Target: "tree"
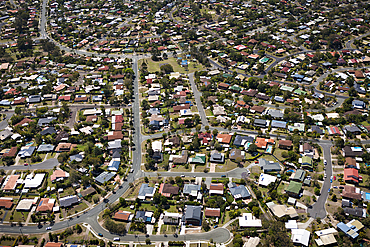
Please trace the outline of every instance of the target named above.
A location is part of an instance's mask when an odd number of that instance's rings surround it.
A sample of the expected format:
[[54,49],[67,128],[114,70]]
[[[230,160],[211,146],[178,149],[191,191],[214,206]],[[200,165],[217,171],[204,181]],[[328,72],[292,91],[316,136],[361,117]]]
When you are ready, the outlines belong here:
[[207,220],[204,219],[202,222],[202,227],[204,231],[208,232],[210,230],[210,226]]
[[174,71],[172,65],[168,64],[164,64],[166,65],[163,65],[159,68],[167,74]]
[[249,152],[252,153],[257,152],[258,149],[257,145],[253,143],[253,144],[250,145],[248,149]]
[[146,244],[146,245],[150,245],[151,244],[151,240],[148,238],[145,240]]
[[316,187],[314,190],[315,195],[319,196],[320,194],[320,189]]

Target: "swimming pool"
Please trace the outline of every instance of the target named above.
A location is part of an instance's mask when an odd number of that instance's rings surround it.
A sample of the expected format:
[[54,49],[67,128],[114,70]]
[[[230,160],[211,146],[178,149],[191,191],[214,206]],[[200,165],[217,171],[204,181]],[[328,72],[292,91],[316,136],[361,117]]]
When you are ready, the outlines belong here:
[[268,153],[272,153],[272,149],[273,149],[272,145],[268,145],[266,151]]
[[370,193],[366,193],[365,196],[366,200],[369,201],[370,201]]
[[292,172],[293,174],[294,170],[289,170],[286,172]]
[[29,142],[31,143],[26,144],[26,146],[29,146],[34,144],[34,142]]

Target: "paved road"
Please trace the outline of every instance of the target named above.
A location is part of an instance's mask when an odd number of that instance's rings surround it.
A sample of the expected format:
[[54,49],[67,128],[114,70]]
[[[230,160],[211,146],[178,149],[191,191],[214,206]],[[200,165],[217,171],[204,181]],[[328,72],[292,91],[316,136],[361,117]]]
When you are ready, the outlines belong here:
[[4,129],[8,126],[8,122],[12,116],[13,114],[14,116],[14,112],[6,112],[5,111],[6,117],[3,121],[0,122],[0,130],[3,130]]
[[195,99],[198,111],[199,112],[202,123],[203,126],[207,126],[209,125],[208,122],[204,109],[203,105],[200,98],[201,94],[198,90],[196,85],[194,81],[194,73],[190,73],[192,74],[189,74],[189,79],[192,89]]
[[143,176],[152,177],[158,177],[156,176],[165,177],[171,177],[182,176],[182,175],[186,177],[196,177],[215,178],[219,178],[226,175],[226,177],[233,178],[242,178],[241,174],[244,172],[248,172],[246,168],[236,168],[232,170],[227,172],[210,172],[206,173],[202,172],[143,172],[142,174]]
[[58,165],[59,164],[57,159],[56,158],[52,158],[37,164],[26,166],[22,165],[10,166],[0,166],[0,169],[9,170],[47,170],[52,169]]
[[331,188],[330,178],[332,175],[332,165],[330,147],[331,149],[332,144],[320,144],[320,145],[323,149],[324,158],[327,162],[326,171],[327,176],[325,180],[324,179],[324,184],[322,185],[321,194],[318,199],[316,203],[311,207],[309,207],[307,211],[310,216],[314,218],[318,218],[322,219],[326,217],[326,211],[325,206],[327,198],[329,193],[328,192],[329,188]]

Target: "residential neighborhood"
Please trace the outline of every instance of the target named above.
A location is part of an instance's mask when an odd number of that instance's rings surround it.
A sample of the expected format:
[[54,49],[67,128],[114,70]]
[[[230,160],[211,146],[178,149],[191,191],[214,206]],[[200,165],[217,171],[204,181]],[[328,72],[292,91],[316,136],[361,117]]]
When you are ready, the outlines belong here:
[[370,220],[368,216],[370,197],[370,106],[369,3],[365,1],[178,1],[35,1],[5,0],[0,3],[0,84],[0,238],[1,246],[67,247],[86,246],[182,246],[186,247],[320,246],[368,246],[370,241]]

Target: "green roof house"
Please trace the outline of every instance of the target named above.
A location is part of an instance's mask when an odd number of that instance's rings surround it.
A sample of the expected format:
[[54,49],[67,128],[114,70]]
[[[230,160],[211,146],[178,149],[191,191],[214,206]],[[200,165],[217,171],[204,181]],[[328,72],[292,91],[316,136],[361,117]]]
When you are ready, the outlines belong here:
[[235,92],[235,93],[239,93],[242,89],[238,86],[236,85],[232,85],[234,86],[229,87],[229,90]]
[[197,155],[193,158],[190,158],[189,161],[191,163],[201,164],[205,164],[206,160],[206,158],[205,154],[195,154]]
[[313,161],[311,157],[307,156],[303,156],[302,159],[302,168],[305,169],[312,170],[313,168]]
[[296,89],[295,91],[294,89],[294,93],[298,95],[306,95],[307,93],[307,92],[300,89]]
[[286,193],[290,196],[295,197],[299,197],[300,192],[302,188],[302,184],[298,182],[292,181],[291,181],[285,191],[286,191]]
[[303,182],[306,174],[306,171],[302,170],[303,169],[298,169],[295,173],[293,180],[295,181],[302,182]]

